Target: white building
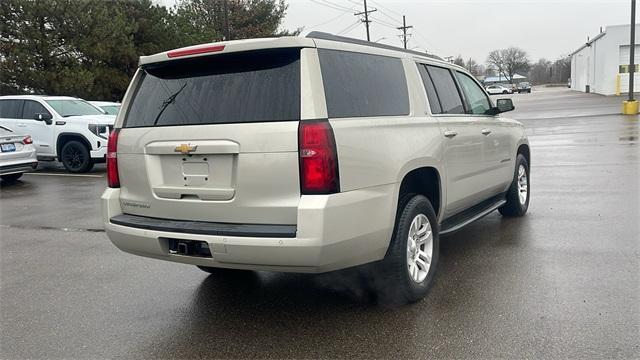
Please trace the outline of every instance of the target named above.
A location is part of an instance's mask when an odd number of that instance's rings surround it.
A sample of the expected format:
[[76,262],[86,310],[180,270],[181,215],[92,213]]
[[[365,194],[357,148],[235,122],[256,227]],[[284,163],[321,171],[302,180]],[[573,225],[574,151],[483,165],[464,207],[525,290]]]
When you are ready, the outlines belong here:
[[[587,91],[605,95],[612,95],[628,92],[629,75],[628,71],[630,47],[630,25],[607,26],[606,29],[583,45],[571,54],[571,88],[583,92]],[[638,64],[640,63],[640,45],[635,44],[635,65],[634,88],[635,92],[640,91],[640,77]],[[636,44],[640,36],[640,24],[636,24]]]

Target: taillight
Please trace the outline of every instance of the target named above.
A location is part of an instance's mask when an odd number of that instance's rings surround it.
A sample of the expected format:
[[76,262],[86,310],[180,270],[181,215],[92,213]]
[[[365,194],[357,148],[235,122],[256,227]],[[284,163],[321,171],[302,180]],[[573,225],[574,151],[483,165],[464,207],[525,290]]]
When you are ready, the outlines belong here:
[[338,162],[336,147],[333,131],[330,123],[326,120],[307,120],[300,122],[299,129],[299,155],[301,190],[301,194],[329,194],[339,192],[339,185]]
[[33,142],[32,137],[30,136],[26,136],[22,141],[22,143],[26,145],[34,143]]
[[117,152],[117,146],[119,131],[121,129],[114,129],[110,134],[108,139],[107,148],[106,162],[107,170],[107,177],[108,187],[113,188],[120,188],[120,183],[118,171]]

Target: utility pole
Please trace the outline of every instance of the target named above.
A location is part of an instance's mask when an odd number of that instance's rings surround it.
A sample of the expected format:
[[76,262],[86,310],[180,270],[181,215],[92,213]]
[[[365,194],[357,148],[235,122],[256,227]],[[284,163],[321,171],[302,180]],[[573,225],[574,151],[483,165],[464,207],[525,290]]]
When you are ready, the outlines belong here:
[[231,40],[229,24],[228,17],[228,0],[223,0],[223,5],[225,33],[225,39],[223,40],[227,41]]
[[633,103],[634,99],[634,83],[635,61],[635,26],[636,0],[631,0],[631,15],[630,38],[630,52],[629,75],[629,90],[628,101]]
[[628,72],[629,74],[629,79],[628,100],[623,102],[622,113],[626,115],[633,115],[638,114],[638,109],[639,105],[637,100],[634,99],[634,84],[635,62],[635,36],[636,0],[631,0],[631,11],[630,34],[630,55]]
[[406,17],[407,16],[403,15],[403,26],[396,29],[404,31],[403,32],[403,39],[404,49],[407,49],[408,38],[407,37],[407,29],[413,28],[413,26],[407,26],[406,23]]
[[370,13],[377,11],[377,9],[368,10],[367,6],[367,2],[368,1],[364,0],[364,10],[363,12],[355,13],[356,16],[364,15],[364,20],[361,21],[364,22],[366,27],[367,41],[370,41],[369,23],[371,22],[368,15]]

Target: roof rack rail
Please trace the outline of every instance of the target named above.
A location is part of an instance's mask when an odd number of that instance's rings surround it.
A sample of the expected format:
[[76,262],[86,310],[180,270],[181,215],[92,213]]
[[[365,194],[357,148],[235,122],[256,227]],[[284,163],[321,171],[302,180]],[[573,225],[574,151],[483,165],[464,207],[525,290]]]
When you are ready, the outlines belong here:
[[394,46],[372,42],[353,38],[346,37],[335,35],[329,33],[316,31],[313,31],[306,35],[306,38],[326,40],[348,43],[361,45],[385,49],[403,52],[421,56],[423,56],[439,60],[444,61],[443,59],[438,56],[426,53],[423,53]]

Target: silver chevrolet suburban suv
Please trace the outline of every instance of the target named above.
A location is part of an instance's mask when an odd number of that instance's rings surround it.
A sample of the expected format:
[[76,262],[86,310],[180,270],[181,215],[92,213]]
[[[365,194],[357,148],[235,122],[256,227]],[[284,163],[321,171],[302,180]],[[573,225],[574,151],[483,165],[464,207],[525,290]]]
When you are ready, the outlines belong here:
[[523,216],[528,209],[530,149],[522,124],[498,115],[514,108],[510,99],[498,99],[495,106],[481,86],[465,69],[424,54],[314,31],[306,37],[242,40],[188,47],[143,57],[128,90],[109,140],[107,158],[108,187],[102,197],[105,231],[117,248],[136,255],[194,265],[212,273],[248,270],[314,273],[326,272],[366,264],[375,268],[374,277],[392,285],[382,288],[404,304],[424,298],[433,280],[438,261],[440,236],[454,231],[497,209],[505,216]]

